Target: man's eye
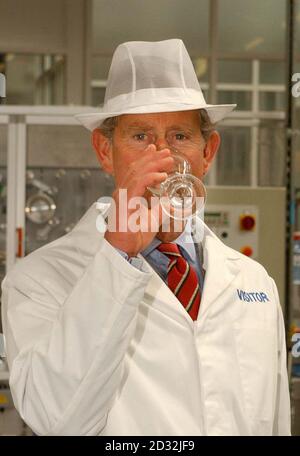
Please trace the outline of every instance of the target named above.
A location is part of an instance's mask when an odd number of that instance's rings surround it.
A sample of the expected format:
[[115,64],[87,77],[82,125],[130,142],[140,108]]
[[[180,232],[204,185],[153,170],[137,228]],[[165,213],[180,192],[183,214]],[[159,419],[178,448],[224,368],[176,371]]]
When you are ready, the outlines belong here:
[[146,134],[142,133],[138,134],[136,134],[134,135],[134,139],[138,140],[139,141],[144,141],[146,138]]
[[176,140],[182,141],[183,140],[188,138],[182,133],[177,133],[175,136]]

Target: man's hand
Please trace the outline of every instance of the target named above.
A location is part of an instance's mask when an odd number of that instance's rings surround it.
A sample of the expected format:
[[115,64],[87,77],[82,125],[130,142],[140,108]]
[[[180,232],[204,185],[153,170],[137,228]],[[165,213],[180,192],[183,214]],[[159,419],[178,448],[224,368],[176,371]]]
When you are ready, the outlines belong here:
[[[142,156],[130,165],[122,181],[113,193],[113,197],[115,201],[115,230],[113,231],[108,229],[105,234],[105,239],[113,246],[127,253],[130,257],[135,256],[149,245],[158,231],[151,231],[153,224],[158,228],[161,224],[163,215],[161,208],[148,207],[145,211],[147,216],[147,228],[140,226],[138,230],[132,231],[128,222],[132,214],[136,213],[138,209],[128,209],[128,203],[132,197],[144,197],[148,187],[155,187],[164,181],[167,177],[167,173],[172,171],[174,166],[174,162],[169,149],[157,150],[155,145],[151,144],[145,150]],[[127,204],[125,205],[120,203],[120,189],[127,189]],[[124,220],[127,220],[127,225],[125,230],[120,231],[120,226]],[[157,215],[159,213],[159,221],[155,224],[151,223],[151,219]],[[157,197],[157,205],[159,203]]]

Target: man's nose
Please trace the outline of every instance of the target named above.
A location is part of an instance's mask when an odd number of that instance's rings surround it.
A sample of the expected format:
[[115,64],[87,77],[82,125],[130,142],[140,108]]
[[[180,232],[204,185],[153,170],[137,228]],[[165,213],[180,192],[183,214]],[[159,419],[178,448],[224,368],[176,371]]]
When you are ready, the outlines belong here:
[[155,144],[157,148],[157,150],[161,150],[167,148],[171,150],[173,150],[172,149],[166,138],[157,138],[155,142]]

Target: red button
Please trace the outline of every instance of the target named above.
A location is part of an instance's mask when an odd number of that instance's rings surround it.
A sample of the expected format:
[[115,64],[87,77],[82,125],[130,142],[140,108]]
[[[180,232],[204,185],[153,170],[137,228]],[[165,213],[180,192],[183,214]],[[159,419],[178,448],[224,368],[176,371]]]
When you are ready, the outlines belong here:
[[245,246],[241,248],[241,253],[242,253],[247,256],[252,256],[253,252],[253,249],[249,246]]
[[241,215],[240,218],[240,228],[243,230],[248,230],[246,231],[253,230],[253,229],[255,225],[255,217],[252,215]]

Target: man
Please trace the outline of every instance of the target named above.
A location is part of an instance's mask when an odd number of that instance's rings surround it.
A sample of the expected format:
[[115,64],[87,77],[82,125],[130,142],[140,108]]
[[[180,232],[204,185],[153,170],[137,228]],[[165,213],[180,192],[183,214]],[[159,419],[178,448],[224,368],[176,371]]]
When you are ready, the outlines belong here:
[[[128,221],[134,210],[121,204],[120,191],[126,189],[128,198],[145,197],[151,202],[148,190],[162,183],[174,167],[173,149],[184,151],[194,175],[200,180],[210,167],[221,140],[212,126],[233,109],[235,105],[206,105],[187,52],[181,40],[169,40],[154,43],[135,42],[120,44],[114,55],[109,75],[105,103],[102,112],[79,116],[79,120],[92,131],[92,141],[101,166],[115,178],[116,187],[110,208],[94,204],[69,234],[34,252],[23,260],[8,274],[3,285],[3,322],[6,339],[11,389],[16,407],[29,426],[39,435],[277,435],[290,433],[290,416],[283,319],[275,284],[261,265],[224,245],[201,221],[196,221],[204,230],[203,241],[193,243],[193,233],[188,224],[177,232],[171,222],[169,232],[164,232],[162,212],[158,211],[158,230],[131,230],[127,221],[125,229],[120,228],[124,217]],[[106,231],[101,229],[110,216],[113,205],[117,208],[115,230],[107,224]],[[157,207],[151,203],[146,209],[149,220]],[[252,293],[247,302],[241,298],[243,292]]]

